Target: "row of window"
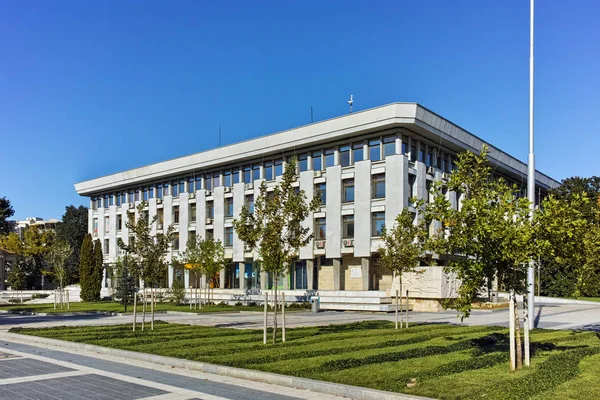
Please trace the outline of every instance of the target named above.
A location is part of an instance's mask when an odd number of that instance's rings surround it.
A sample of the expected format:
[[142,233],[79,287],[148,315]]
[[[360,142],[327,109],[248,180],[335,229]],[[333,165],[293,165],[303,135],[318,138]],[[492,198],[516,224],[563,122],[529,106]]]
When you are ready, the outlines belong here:
[[[283,159],[275,159],[243,166],[238,168],[161,182],[144,187],[92,197],[92,209],[106,207],[155,198],[162,199],[165,195],[177,196],[183,192],[193,193],[198,190],[206,189],[211,190],[216,187],[221,186],[229,187],[238,182],[251,183],[261,178],[272,180],[283,174],[284,163]],[[326,168],[337,164],[343,167],[352,165],[360,161],[368,159],[374,162],[380,161],[388,156],[397,154],[396,147],[397,135],[389,135],[310,152],[298,153],[298,172],[311,170],[320,171]],[[446,173],[455,168],[453,157],[425,144],[418,145],[410,138],[402,137],[401,141],[400,154],[408,155],[413,162],[417,160],[426,164],[440,169]]]

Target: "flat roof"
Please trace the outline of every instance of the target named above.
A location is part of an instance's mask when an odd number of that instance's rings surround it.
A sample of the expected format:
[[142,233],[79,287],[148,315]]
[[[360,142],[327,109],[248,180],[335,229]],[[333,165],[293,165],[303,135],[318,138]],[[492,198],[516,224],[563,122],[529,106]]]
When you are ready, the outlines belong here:
[[[344,138],[389,129],[404,127],[441,145],[457,152],[468,150],[478,152],[484,143],[489,145],[489,160],[506,174],[520,177],[527,176],[527,165],[478,137],[417,103],[393,103],[353,113],[232,144],[100,177],[74,184],[77,193],[84,196],[99,194],[106,191],[185,174],[195,170],[206,170],[229,164],[241,163],[245,160],[257,159],[266,155],[292,151],[295,149],[340,140]],[[558,186],[559,182],[536,170],[536,184],[547,189]]]

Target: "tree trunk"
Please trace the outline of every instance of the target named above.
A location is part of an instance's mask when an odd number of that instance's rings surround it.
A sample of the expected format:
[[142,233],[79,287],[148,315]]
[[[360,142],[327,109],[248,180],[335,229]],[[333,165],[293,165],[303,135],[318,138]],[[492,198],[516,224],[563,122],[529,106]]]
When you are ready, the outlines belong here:
[[147,303],[146,296],[146,287],[144,287],[143,292],[143,300],[142,298],[143,304],[142,308],[143,306],[142,312],[143,310],[142,317],[142,331],[144,331],[145,326],[146,308],[146,301]]
[[155,288],[152,288],[151,291],[151,331],[153,331],[154,327],[154,319],[155,301]]
[[516,368],[521,370],[522,366],[523,357],[522,350],[522,346],[520,330],[520,320],[518,312],[518,305],[516,299],[516,294],[514,299],[515,305],[514,311],[515,325],[516,349]]
[[137,308],[137,294],[134,290],[134,294],[133,313],[133,332],[137,331],[136,330],[136,326]]
[[277,343],[276,342],[277,332],[277,309],[278,305],[277,292],[277,288],[275,285],[274,294],[274,304],[273,311],[274,315],[273,330],[273,344]]
[[515,348],[515,312],[514,295],[514,291],[510,289],[509,296],[509,334],[510,368],[512,372],[516,369]]
[[528,312],[528,303],[529,299],[526,293],[523,298],[524,300],[523,304],[524,312],[524,363],[526,367],[530,367],[530,339],[529,320],[531,317]]
[[281,299],[282,319],[282,342],[285,343],[286,339],[286,329],[285,310],[285,295],[283,291],[281,294]]

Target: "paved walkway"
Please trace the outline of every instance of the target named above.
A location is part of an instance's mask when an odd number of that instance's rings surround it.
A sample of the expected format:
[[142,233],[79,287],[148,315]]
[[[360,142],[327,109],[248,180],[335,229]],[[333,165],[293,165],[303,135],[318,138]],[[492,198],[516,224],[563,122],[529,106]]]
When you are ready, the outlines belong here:
[[[582,329],[600,331],[600,303],[549,304],[540,302],[536,306],[535,312],[536,326],[541,328],[556,329]],[[121,316],[91,315],[68,316],[52,315],[47,316],[6,314],[0,314],[0,329],[8,329],[15,326],[32,327],[121,324],[132,323],[131,315]],[[174,314],[157,314],[155,319],[174,323],[248,329],[261,329],[263,322],[262,312],[244,312],[240,313]],[[306,311],[297,311],[286,314],[286,327],[313,326],[349,323],[368,320],[395,320],[395,314],[339,312],[323,312],[316,314]],[[468,325],[487,325],[508,326],[508,309],[493,311],[485,311],[477,310],[473,311],[470,317],[465,319],[462,323]],[[445,323],[462,324],[455,310],[436,313],[428,313],[410,312],[410,322],[429,323]],[[142,321],[139,316],[138,322]]]
[[293,400],[298,399],[321,400],[342,400],[339,397],[290,388],[176,368],[170,368],[140,361],[132,361],[113,356],[109,357],[85,352],[58,351],[4,340],[0,340],[0,400],[7,400],[142,400],[194,400],[198,399],[213,400],[237,399],[244,400]]

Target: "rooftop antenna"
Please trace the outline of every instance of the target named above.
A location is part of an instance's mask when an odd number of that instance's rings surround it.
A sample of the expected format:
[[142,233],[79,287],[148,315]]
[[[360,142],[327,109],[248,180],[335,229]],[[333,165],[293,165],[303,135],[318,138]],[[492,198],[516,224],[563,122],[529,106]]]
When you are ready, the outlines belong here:
[[311,115],[311,123],[313,123],[313,108],[311,105],[310,109]]
[[220,148],[221,146],[221,124],[219,124],[219,131],[218,142]]
[[353,95],[350,95],[350,99],[347,103],[349,104],[350,109],[350,113],[352,113],[353,99]]

